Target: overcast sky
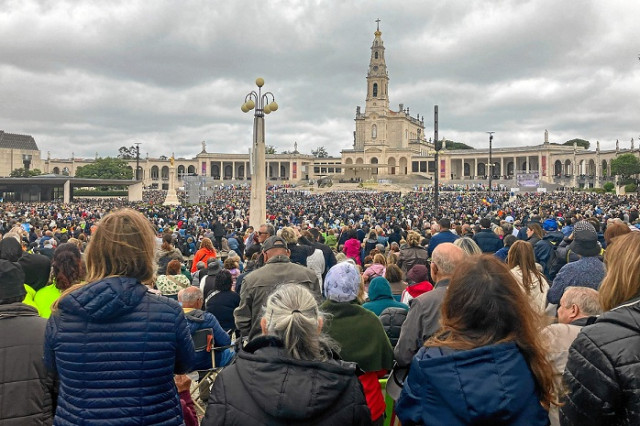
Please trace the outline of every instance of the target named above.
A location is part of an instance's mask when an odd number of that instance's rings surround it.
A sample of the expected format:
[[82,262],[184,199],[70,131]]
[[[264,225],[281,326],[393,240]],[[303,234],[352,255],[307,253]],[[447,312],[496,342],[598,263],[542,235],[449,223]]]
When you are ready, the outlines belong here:
[[295,141],[303,154],[323,145],[332,156],[352,147],[356,105],[365,106],[366,76],[377,17],[385,44],[391,109],[396,110],[402,102],[413,114],[425,115],[426,135],[433,136],[433,105],[439,104],[440,136],[480,148],[488,145],[487,131],[495,131],[494,147],[542,144],[545,129],[549,129],[551,143],[577,138],[601,142],[601,148],[613,148],[617,138],[624,149],[640,137],[640,2],[627,0],[589,1],[321,1],[209,1],[66,1],[0,0],[0,131],[33,135],[44,156],[48,150],[54,158],[116,155],[118,147],[141,141],[141,154],[194,157],[206,140],[208,152],[247,153],[252,141],[252,114],[239,110],[256,77],[265,78],[265,89],[274,92],[280,109],[266,118],[266,143],[279,151],[292,149]]

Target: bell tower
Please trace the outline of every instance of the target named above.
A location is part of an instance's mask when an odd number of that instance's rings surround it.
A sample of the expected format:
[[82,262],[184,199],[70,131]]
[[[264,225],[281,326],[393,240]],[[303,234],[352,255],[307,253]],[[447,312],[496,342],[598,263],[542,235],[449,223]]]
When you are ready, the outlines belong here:
[[389,79],[384,54],[385,50],[379,27],[380,20],[377,18],[377,29],[374,34],[374,39],[371,49],[371,55],[369,68],[367,76],[367,90],[365,114],[377,113],[379,115],[386,115],[389,109],[388,86]]

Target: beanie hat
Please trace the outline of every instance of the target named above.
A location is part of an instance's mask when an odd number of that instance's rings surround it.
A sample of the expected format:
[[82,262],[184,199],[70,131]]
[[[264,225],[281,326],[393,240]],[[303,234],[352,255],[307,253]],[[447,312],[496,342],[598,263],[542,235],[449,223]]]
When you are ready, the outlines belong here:
[[588,221],[580,221],[575,224],[573,232],[573,241],[569,246],[570,250],[582,256],[597,256],[600,252],[600,247],[598,243],[598,237],[595,228]]
[[22,268],[19,264],[2,259],[0,259],[0,299],[6,300],[9,299],[13,299],[26,296],[26,290],[24,286],[25,282],[25,275]]
[[413,266],[407,274],[407,277],[411,282],[416,283],[427,281],[429,276],[429,272],[428,268],[424,265],[417,264]]
[[350,262],[342,262],[332,267],[326,275],[324,285],[325,295],[327,299],[337,302],[348,302],[356,300],[361,282],[361,277],[357,267]]

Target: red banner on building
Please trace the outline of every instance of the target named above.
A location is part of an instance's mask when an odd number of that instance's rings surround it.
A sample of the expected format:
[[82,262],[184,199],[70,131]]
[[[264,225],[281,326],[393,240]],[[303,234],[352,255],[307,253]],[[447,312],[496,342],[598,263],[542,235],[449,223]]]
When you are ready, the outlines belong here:
[[206,166],[206,162],[203,161],[202,164],[201,174],[202,176],[206,176],[206,172],[207,168]]
[[541,159],[542,161],[542,176],[547,176],[547,157],[543,155]]
[[293,162],[292,165],[292,179],[296,179],[297,177],[297,162]]
[[446,161],[443,159],[441,159],[440,168],[440,176],[441,178],[445,178],[446,174]]

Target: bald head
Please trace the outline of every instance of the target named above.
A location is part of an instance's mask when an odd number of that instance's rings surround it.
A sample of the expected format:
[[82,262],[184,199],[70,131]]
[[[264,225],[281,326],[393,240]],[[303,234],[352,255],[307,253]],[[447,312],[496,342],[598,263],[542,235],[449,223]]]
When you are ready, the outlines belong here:
[[451,243],[441,243],[433,250],[431,265],[431,275],[435,282],[439,281],[445,278],[452,276],[456,268],[461,262],[465,258],[466,254],[461,248]]
[[188,308],[201,309],[203,302],[203,294],[199,287],[190,286],[178,292],[178,301],[182,303],[183,308]]

